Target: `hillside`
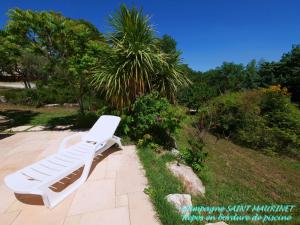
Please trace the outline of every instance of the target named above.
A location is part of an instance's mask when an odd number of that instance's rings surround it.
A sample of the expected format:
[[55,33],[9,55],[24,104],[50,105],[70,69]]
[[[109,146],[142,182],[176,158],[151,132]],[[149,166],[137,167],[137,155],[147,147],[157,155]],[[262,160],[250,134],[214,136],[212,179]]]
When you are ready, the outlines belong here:
[[[203,137],[205,144],[204,150],[208,152],[208,157],[205,164],[205,170],[199,174],[205,184],[207,192],[205,198],[197,199],[195,204],[212,206],[216,205],[245,204],[294,204],[299,205],[300,201],[300,162],[283,156],[279,157],[265,155],[257,151],[239,146],[225,139],[218,139],[207,132]],[[187,145],[186,140],[191,137],[199,135],[196,129],[192,128],[194,120],[188,117],[185,122],[177,137],[179,143],[179,147],[183,148]],[[294,213],[299,216],[289,224],[300,224],[299,208]],[[248,224],[246,223],[235,223],[231,222],[228,224]],[[273,224],[283,224],[279,222]]]

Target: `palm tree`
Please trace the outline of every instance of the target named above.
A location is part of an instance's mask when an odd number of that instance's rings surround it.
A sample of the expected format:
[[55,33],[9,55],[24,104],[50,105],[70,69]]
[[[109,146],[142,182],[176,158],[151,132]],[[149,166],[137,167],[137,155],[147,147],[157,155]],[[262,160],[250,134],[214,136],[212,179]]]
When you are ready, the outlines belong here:
[[[137,96],[147,93],[156,88],[167,96],[172,96],[171,92],[176,91],[176,86],[182,82],[182,79],[179,79],[180,75],[179,70],[175,69],[176,66],[168,64],[168,55],[161,50],[157,44],[157,39],[154,34],[154,31],[150,23],[150,18],[143,14],[142,10],[135,8],[129,9],[123,4],[119,10],[115,15],[110,18],[110,23],[113,29],[108,38],[110,44],[110,48],[106,52],[104,59],[94,73],[92,83],[97,89],[102,91],[115,108],[121,109],[125,106],[129,106],[133,103]],[[162,81],[161,85],[158,84]]]

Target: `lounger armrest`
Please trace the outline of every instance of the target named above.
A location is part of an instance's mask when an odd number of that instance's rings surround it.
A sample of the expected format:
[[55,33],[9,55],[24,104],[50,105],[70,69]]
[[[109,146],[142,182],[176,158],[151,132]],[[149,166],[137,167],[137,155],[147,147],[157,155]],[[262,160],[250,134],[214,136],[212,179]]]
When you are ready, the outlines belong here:
[[101,142],[103,143],[97,143],[94,148],[95,150],[96,151],[101,148],[104,147],[106,142]]
[[59,147],[59,151],[64,151],[66,148],[66,144],[73,138],[77,136],[81,136],[82,139],[84,135],[87,135],[83,132],[78,132],[76,133],[71,135],[64,138]]
[[108,145],[111,146],[114,144],[118,144],[118,145],[122,150],[123,148],[123,147],[121,143],[121,138],[117,137],[118,136],[113,136],[113,137],[105,141],[100,143],[96,143],[95,148],[94,146],[95,150],[96,151],[97,151],[102,148]]

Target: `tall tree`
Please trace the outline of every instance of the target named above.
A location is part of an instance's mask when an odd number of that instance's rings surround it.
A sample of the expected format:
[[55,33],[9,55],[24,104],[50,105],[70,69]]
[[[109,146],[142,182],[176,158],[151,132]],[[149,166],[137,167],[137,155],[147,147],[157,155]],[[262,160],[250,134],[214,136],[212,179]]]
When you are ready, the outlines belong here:
[[288,88],[288,89],[292,94],[292,100],[296,101],[300,104],[300,45],[297,45],[293,46],[291,51],[286,54],[283,55],[279,63],[278,74],[278,76],[282,84]]
[[218,90],[219,94],[223,94],[230,91],[237,91],[243,88],[243,80],[245,76],[244,66],[241,64],[239,64],[224,62],[221,66],[216,68],[216,69],[208,71],[206,74],[208,77],[208,83],[212,86],[213,86]]
[[288,88],[289,92],[291,92],[293,101],[300,102],[300,45],[296,45],[292,47],[291,51],[287,53],[282,56],[279,62],[265,62],[261,64],[258,72],[261,80],[262,86],[266,86],[276,84],[280,84]]
[[[109,40],[111,47],[104,61],[95,72],[92,84],[99,90],[103,92],[108,100],[116,107],[120,109],[125,106],[130,106],[137,97],[154,89],[158,89],[166,95],[171,96],[175,95],[174,91],[176,87],[182,83],[182,75],[175,66],[168,63],[168,55],[160,49],[148,16],[144,15],[142,11],[134,7],[129,9],[123,4],[120,9],[111,17],[110,22],[113,29],[109,36]],[[163,87],[157,85],[160,81]]]
[[18,79],[19,76],[23,81],[26,88],[31,88],[30,80],[34,79],[40,75],[43,71],[43,68],[47,62],[47,60],[44,56],[34,54],[27,44],[22,46],[15,41],[16,37],[12,35],[6,31],[2,31],[0,34],[0,74],[3,76],[9,76],[15,78],[13,79]]
[[260,81],[259,83],[258,71],[258,67],[256,61],[257,60],[252,60],[246,65],[245,70],[245,77],[243,81],[243,88],[247,89],[251,89],[259,87]]
[[[80,112],[84,112],[83,96],[84,96],[88,78],[91,73],[90,68],[93,56],[88,55],[93,52],[89,49],[96,45],[92,43],[97,42],[100,46],[105,40],[101,33],[91,24],[83,20],[75,20],[65,17],[58,13],[52,12],[37,12],[26,10],[14,9],[9,12],[10,19],[7,25],[6,29],[14,38],[16,44],[22,47],[26,46],[29,49],[36,54],[46,57],[48,61],[47,72],[48,76],[43,80],[46,81],[56,75],[62,76],[61,78],[74,93],[80,106]],[[58,66],[63,73],[57,74],[55,72]]]
[[185,86],[191,83],[187,76],[188,72],[185,72],[185,68],[181,62],[181,52],[177,48],[177,42],[171,36],[167,35],[163,35],[161,39],[158,40],[158,45],[164,54],[165,52],[167,65],[166,67],[161,67],[157,78],[154,82],[154,88],[162,95],[167,97],[173,102],[175,102],[175,95],[178,91],[178,87]]

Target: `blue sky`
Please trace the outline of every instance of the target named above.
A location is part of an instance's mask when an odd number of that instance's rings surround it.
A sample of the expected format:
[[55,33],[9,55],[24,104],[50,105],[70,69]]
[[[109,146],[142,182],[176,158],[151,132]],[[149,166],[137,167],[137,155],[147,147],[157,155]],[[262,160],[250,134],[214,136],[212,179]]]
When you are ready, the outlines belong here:
[[145,13],[150,15],[158,35],[168,34],[175,38],[178,43],[178,48],[182,50],[183,54],[183,62],[189,64],[193,69],[204,71],[218,66],[224,61],[239,63],[246,63],[253,59],[278,60],[283,53],[291,49],[292,44],[300,44],[300,1],[296,0],[188,0],[184,1],[174,0],[131,0],[127,1],[111,0],[2,0],[0,4],[0,27],[3,27],[7,20],[7,11],[11,8],[18,7],[23,9],[42,10],[49,10],[58,11],[71,18],[81,18],[89,21],[96,25],[100,31],[104,32],[109,29],[107,21],[108,16],[114,13],[120,4],[124,2],[128,5],[134,4],[143,7]]

